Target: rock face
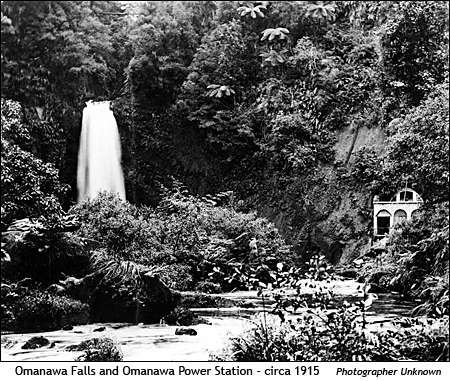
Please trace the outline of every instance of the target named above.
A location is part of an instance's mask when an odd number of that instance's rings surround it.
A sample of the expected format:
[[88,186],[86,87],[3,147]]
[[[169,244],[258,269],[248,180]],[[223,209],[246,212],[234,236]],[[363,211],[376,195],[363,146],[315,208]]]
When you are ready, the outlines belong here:
[[261,214],[273,221],[282,235],[289,243],[293,244],[299,258],[308,260],[308,253],[319,252],[325,255],[327,260],[334,265],[350,263],[370,246],[372,209],[372,195],[361,183],[351,178],[349,173],[356,153],[362,146],[370,147],[381,154],[384,148],[384,133],[380,127],[367,128],[350,125],[336,133],[336,142],[334,146],[335,156],[335,163],[320,164],[314,172],[300,176],[287,185],[276,178],[266,177],[259,192],[258,209]]

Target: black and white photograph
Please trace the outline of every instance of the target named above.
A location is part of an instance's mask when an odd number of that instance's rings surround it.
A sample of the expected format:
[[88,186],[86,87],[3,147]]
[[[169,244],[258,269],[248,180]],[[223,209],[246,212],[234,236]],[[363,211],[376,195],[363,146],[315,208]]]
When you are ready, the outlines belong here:
[[110,362],[125,375],[159,376],[156,364],[162,362],[179,376],[258,376],[249,363],[265,363],[265,376],[283,376],[272,363],[290,370],[291,377],[313,376],[325,371],[328,362],[346,365],[335,375],[374,375],[357,373],[359,363],[407,364],[395,376],[438,376],[449,360],[449,4],[443,1],[1,1],[1,363],[15,363],[11,376],[49,375],[32,367],[53,363],[77,374],[83,363]]

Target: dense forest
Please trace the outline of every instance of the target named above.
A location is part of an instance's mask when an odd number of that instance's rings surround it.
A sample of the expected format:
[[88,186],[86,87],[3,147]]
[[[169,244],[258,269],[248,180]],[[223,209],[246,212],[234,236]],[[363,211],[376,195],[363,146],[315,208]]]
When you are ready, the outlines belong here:
[[[174,309],[182,291],[193,290],[210,294],[272,283],[273,273],[287,265],[307,273],[311,261],[321,257],[317,268],[351,273],[382,291],[394,291],[421,303],[416,312],[439,320],[448,315],[449,142],[448,83],[448,3],[440,1],[279,1],[267,2],[195,1],[130,2],[110,1],[2,1],[1,6],[1,128],[2,330],[23,331],[58,329],[69,322],[118,321],[126,314],[128,321],[156,321]],[[119,127],[127,203],[107,194],[77,204],[77,158],[83,108],[87,100],[110,100]],[[372,249],[372,202],[375,195],[387,200],[404,186],[414,188],[424,200],[418,218],[398,224],[389,236],[381,257]],[[421,347],[434,348],[429,359],[449,359],[439,340],[430,335],[414,351],[388,356],[382,349],[376,359],[418,358]],[[367,359],[378,351],[353,345],[355,353]],[[267,359],[267,352],[255,353],[238,359]],[[158,296],[150,296],[144,290],[157,284]],[[104,295],[111,295],[112,305],[103,304]],[[280,345],[280,353],[299,352]],[[275,343],[283,339],[283,332],[276,332]],[[76,287],[82,278],[88,286]],[[448,338],[448,318],[443,324]]]

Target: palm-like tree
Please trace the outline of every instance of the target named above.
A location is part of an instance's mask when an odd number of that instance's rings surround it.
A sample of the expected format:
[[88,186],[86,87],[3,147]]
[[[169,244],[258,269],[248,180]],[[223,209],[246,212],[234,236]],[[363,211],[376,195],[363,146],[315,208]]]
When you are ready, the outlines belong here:
[[336,5],[332,2],[326,2],[318,1],[307,5],[306,10],[305,17],[309,18],[310,17],[314,19],[320,20],[333,21],[335,18]]
[[224,96],[230,96],[236,92],[230,87],[226,85],[222,85],[212,84],[207,87],[208,90],[207,95],[210,97],[222,98]]
[[129,260],[123,260],[125,259],[111,257],[102,251],[97,251],[92,254],[91,259],[91,268],[92,272],[89,276],[100,275],[101,282],[119,285],[129,281],[136,286],[140,283],[142,274],[150,269]]
[[288,38],[289,30],[286,28],[280,27],[276,27],[278,28],[270,28],[266,29],[262,32],[263,36],[261,37],[261,41],[266,41],[264,40],[272,41],[276,38],[281,39],[279,40],[284,40]]
[[249,16],[254,19],[258,17],[264,18],[264,15],[263,10],[266,10],[267,2],[262,2],[262,4],[255,6],[252,4],[247,4],[246,6],[242,6],[238,8],[238,12],[240,12],[241,17],[248,16]]
[[288,49],[284,49],[279,52],[275,50],[271,49],[270,51],[262,53],[259,55],[263,58],[263,62],[266,64],[270,64],[272,66],[277,66],[286,62],[285,52],[286,54]]

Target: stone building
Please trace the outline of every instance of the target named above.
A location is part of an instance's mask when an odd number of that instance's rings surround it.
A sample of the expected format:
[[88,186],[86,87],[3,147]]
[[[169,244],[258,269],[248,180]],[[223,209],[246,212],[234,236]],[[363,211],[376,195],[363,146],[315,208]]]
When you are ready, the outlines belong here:
[[402,190],[398,191],[394,197],[389,201],[380,201],[378,196],[374,197],[373,205],[374,211],[373,216],[374,238],[383,237],[390,232],[393,226],[404,219],[408,220],[413,218],[423,201],[419,194],[411,188],[403,188]]

